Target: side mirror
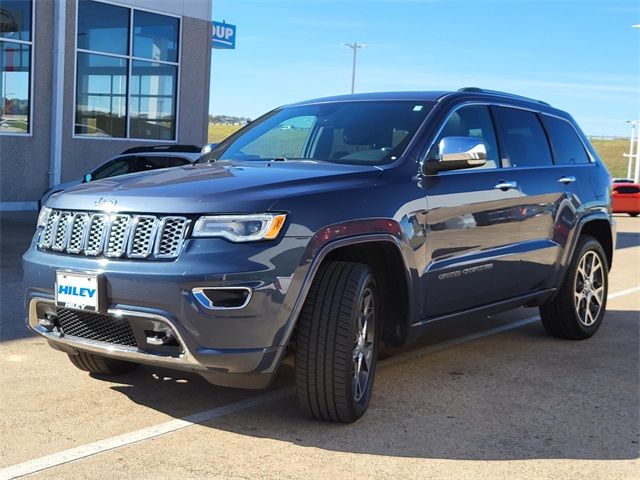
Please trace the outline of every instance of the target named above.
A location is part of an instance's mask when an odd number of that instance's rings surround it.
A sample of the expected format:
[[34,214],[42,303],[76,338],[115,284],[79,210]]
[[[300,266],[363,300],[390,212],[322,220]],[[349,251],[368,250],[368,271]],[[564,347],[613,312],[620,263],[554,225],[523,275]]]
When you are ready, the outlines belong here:
[[486,164],[486,147],[484,143],[481,139],[475,137],[449,136],[441,139],[436,148],[436,158],[429,158],[423,162],[423,173],[429,175],[442,171],[472,168],[482,166]]
[[201,151],[201,155],[204,155],[212,151],[217,147],[218,143],[211,143],[202,147]]
[[84,175],[83,179],[83,183],[87,183],[91,181],[92,180],[92,176],[91,173],[88,173]]

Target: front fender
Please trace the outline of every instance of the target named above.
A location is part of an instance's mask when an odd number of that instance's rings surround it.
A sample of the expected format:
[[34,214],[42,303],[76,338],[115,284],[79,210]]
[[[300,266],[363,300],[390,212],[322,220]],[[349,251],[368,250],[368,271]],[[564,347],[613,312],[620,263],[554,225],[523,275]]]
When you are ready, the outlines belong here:
[[407,260],[409,246],[404,242],[400,225],[396,221],[389,219],[370,219],[345,222],[325,227],[311,237],[299,266],[293,276],[280,313],[283,318],[277,323],[285,325],[279,333],[276,345],[284,347],[288,344],[311,285],[319,268],[323,261],[330,253],[339,248],[369,242],[388,242],[398,249],[403,262],[403,268],[409,288],[409,318],[413,318],[413,306],[415,294],[413,287],[416,283],[414,278],[416,271]]

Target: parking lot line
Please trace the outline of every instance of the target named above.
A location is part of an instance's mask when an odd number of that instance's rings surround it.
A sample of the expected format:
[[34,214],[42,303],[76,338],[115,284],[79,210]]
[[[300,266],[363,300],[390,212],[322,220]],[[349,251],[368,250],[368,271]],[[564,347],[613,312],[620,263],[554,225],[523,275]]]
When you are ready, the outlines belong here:
[[[122,447],[141,442],[184,429],[190,426],[203,423],[283,398],[294,393],[294,387],[287,387],[223,406],[203,411],[184,417],[90,443],[6,467],[0,470],[0,480],[7,480],[31,474]],[[539,321],[539,316],[535,315],[515,322],[437,343],[398,355],[380,362],[379,367],[383,368],[448,348],[479,339],[509,331]],[[608,295],[608,300],[614,299],[640,291],[640,285]]]
[[607,299],[610,300],[633,293],[639,291],[640,291],[640,286],[636,286],[636,287],[629,288],[612,294],[608,295]]

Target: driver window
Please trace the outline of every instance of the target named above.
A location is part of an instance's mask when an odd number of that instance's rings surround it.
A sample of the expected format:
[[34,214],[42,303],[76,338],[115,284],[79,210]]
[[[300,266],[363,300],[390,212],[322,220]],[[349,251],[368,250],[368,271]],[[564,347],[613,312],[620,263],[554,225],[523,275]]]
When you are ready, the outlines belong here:
[[473,168],[475,170],[496,168],[500,163],[496,137],[490,113],[488,107],[477,105],[463,107],[452,113],[434,145],[438,145],[441,139],[446,137],[453,136],[476,137],[482,139],[486,147],[487,153],[487,160],[485,165]]

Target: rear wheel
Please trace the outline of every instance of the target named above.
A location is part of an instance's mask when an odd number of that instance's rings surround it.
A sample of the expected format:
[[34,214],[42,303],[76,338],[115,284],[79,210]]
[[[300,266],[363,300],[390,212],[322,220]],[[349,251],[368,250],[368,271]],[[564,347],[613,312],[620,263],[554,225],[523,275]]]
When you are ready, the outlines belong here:
[[313,417],[327,421],[349,423],[361,417],[367,409],[371,396],[376,367],[379,330],[378,300],[375,279],[368,265],[349,262],[330,262],[321,266],[311,287],[298,321],[296,347],[296,387],[299,404],[303,410]]
[[78,368],[84,371],[104,375],[113,375],[126,373],[135,369],[138,365],[134,363],[104,357],[84,352],[78,352],[78,354],[70,354],[68,355],[71,362]]
[[540,307],[541,320],[547,332],[556,337],[576,340],[589,338],[597,331],[603,320],[605,313],[608,289],[608,265],[605,253],[599,242],[590,236],[582,236],[579,241],[562,287],[555,298]]
[[634,213],[630,213],[628,214],[632,217],[635,217],[639,215],[639,213],[637,212],[632,212]]

